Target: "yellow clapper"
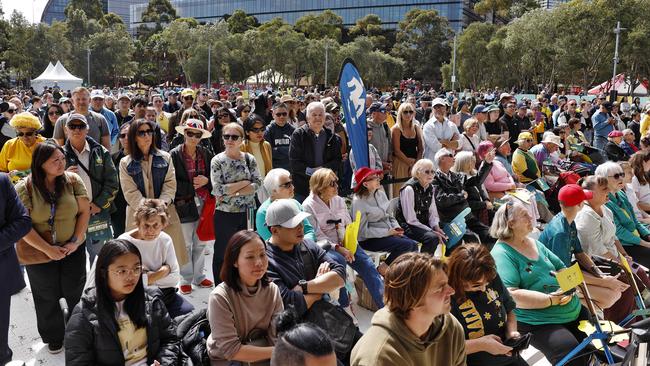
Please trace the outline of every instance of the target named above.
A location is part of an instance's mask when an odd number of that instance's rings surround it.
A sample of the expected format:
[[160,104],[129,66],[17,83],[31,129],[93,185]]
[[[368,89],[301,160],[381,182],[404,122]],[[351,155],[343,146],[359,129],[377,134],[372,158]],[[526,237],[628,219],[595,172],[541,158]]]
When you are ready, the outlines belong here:
[[556,273],[556,278],[560,287],[564,292],[569,291],[578,286],[584,281],[583,275],[579,266],[577,262],[575,264]]
[[354,255],[356,252],[358,244],[358,235],[360,227],[361,217],[361,212],[357,210],[354,221],[346,226],[345,235],[343,241],[343,246],[347,249]]

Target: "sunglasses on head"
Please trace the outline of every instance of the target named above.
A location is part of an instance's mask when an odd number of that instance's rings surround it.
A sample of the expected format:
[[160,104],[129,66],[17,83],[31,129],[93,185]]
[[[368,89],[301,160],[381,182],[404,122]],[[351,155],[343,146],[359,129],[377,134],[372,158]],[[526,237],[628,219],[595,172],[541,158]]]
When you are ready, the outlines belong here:
[[277,116],[286,116],[289,114],[286,112],[278,112],[274,114]]
[[57,111],[49,111],[48,114],[50,116],[57,115],[61,115],[61,112]]
[[238,135],[223,134],[222,137],[224,141],[230,140],[235,141],[239,140],[242,137]]
[[71,130],[81,130],[86,128],[86,125],[82,124],[70,124],[66,127]]
[[291,180],[287,182],[279,185],[279,187],[284,188],[289,188],[293,186],[293,182]]
[[624,178],[626,176],[625,172],[621,172],[623,173],[616,173],[616,174],[609,176],[617,180],[620,179]]
[[153,136],[154,131],[151,129],[147,129],[149,130],[141,130],[137,131],[137,136],[140,137],[144,137],[148,135],[151,136]]
[[197,138],[201,138],[203,134],[202,132],[194,132],[186,130],[185,132],[185,136],[188,137]]
[[31,137],[35,135],[36,133],[35,131],[31,131],[29,132],[18,132],[15,134],[19,137],[23,137],[23,136],[27,137]]

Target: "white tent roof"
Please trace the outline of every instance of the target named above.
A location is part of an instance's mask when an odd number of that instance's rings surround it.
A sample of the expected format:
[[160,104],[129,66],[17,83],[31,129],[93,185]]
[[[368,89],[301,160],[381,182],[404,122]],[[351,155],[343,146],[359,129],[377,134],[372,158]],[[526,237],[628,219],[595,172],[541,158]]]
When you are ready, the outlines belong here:
[[50,62],[44,72],[35,79],[31,80],[31,85],[35,90],[39,91],[44,87],[58,86],[64,90],[71,90],[78,86],[81,86],[83,79],[73,76],[58,60],[54,66]]
[[251,76],[246,79],[245,84],[249,85],[256,84],[267,84],[269,83],[273,84],[277,84],[289,81],[289,78],[282,74],[271,69],[266,70]]

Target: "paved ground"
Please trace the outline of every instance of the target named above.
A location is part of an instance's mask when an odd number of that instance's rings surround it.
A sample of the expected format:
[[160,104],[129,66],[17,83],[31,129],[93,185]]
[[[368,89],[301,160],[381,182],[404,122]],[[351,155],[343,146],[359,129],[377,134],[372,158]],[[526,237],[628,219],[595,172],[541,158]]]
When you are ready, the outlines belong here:
[[[12,298],[11,315],[11,322],[9,338],[9,344],[14,353],[14,360],[23,360],[28,366],[43,365],[64,365],[65,361],[63,353],[52,355],[48,353],[46,345],[41,342],[36,327],[36,318],[31,290],[28,287]],[[190,302],[197,308],[207,307],[207,299],[211,289],[195,289],[192,294],[187,296]],[[530,364],[536,366],[546,366],[550,365],[542,355],[531,347],[522,355]],[[373,313],[356,305],[355,312],[360,323],[361,330],[365,331],[369,327]],[[211,268],[208,268],[208,276],[211,277]],[[211,264],[211,256],[205,262]]]

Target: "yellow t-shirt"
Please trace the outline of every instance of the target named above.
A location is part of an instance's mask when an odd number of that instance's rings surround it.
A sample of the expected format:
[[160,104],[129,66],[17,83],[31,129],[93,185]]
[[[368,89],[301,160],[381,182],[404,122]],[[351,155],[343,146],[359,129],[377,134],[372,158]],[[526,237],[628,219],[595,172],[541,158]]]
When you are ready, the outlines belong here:
[[645,113],[647,114],[644,114],[643,118],[640,123],[640,136],[643,137],[649,132],[650,128],[650,114]]
[[136,328],[135,325],[124,310],[124,301],[116,303],[117,310],[118,336],[123,353],[126,366],[147,366],[147,333],[145,327],[140,328]]
[[0,171],[5,172],[9,172],[14,170],[21,171],[25,171],[30,169],[32,160],[32,154],[38,144],[46,140],[45,138],[39,135],[36,139],[36,143],[32,147],[28,147],[23,143],[21,139],[17,137],[7,141],[0,152]]
[[169,117],[168,117],[166,112],[163,111],[157,116],[156,121],[161,129],[165,131],[165,133],[168,133],[169,125]]
[[387,117],[386,122],[390,130],[392,128],[396,123],[395,119],[391,113],[387,113]]

